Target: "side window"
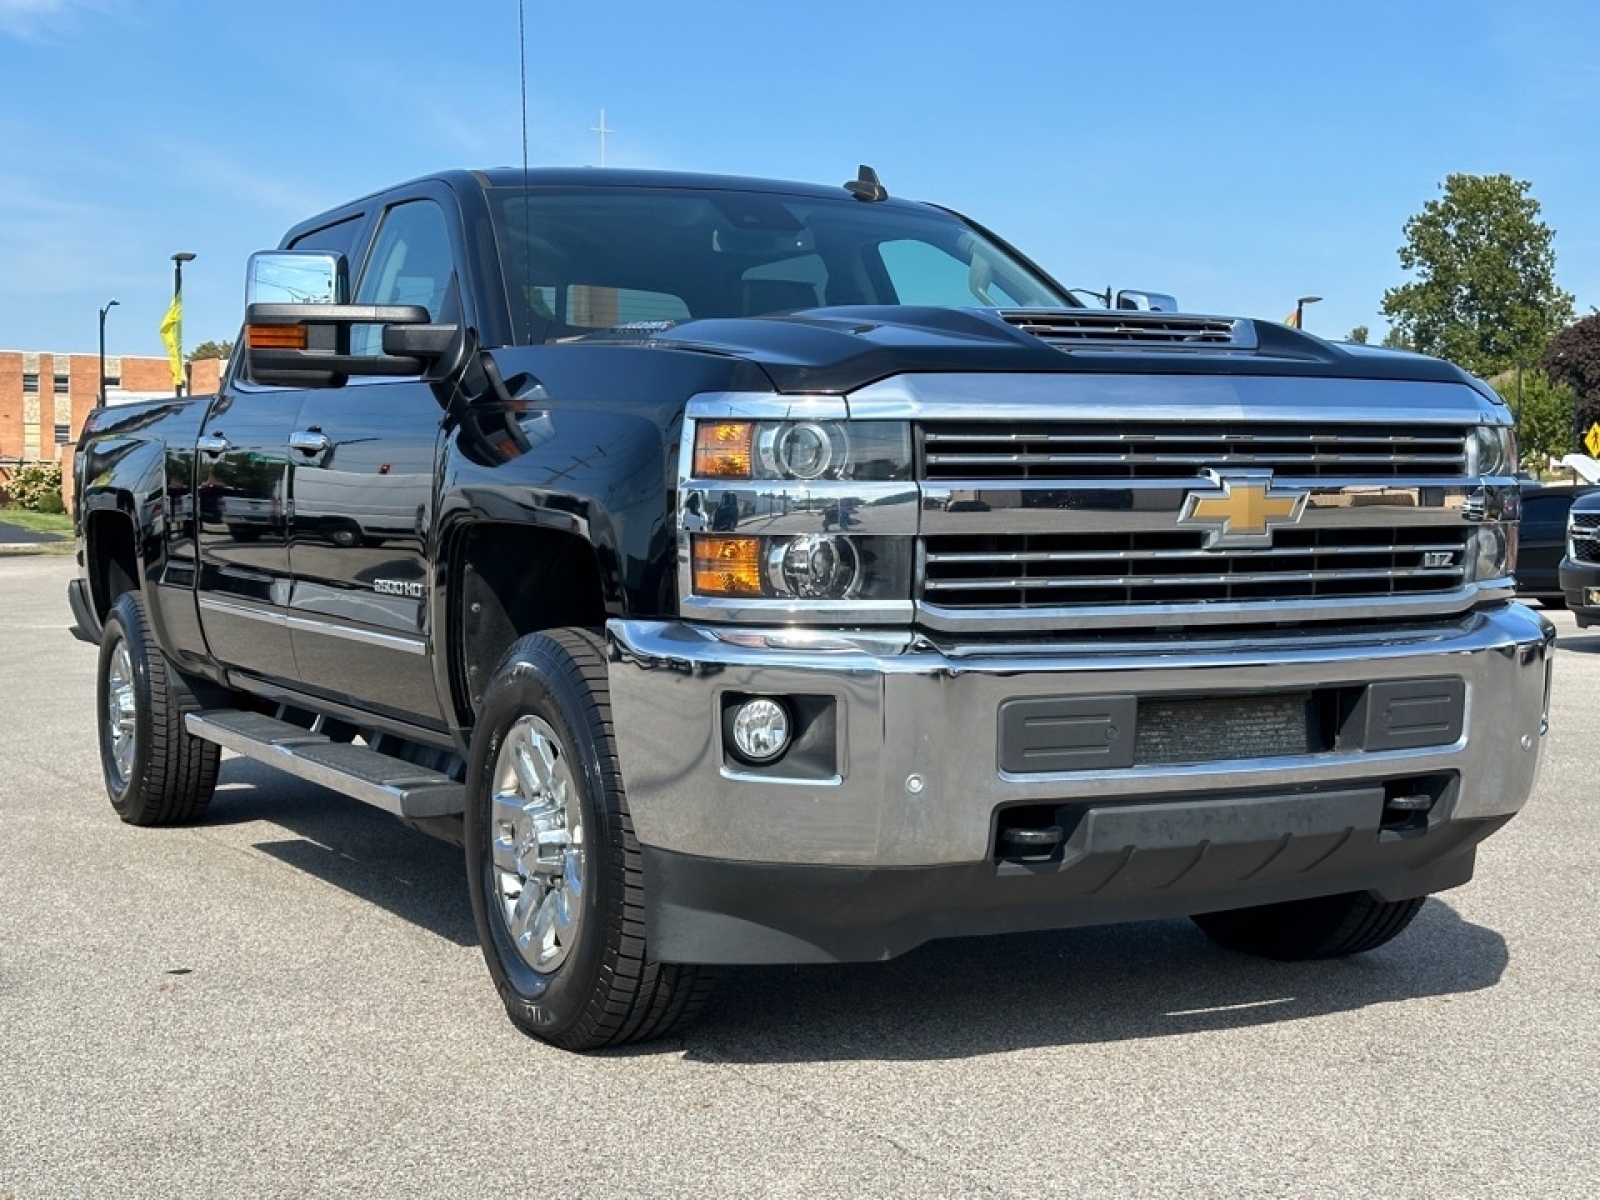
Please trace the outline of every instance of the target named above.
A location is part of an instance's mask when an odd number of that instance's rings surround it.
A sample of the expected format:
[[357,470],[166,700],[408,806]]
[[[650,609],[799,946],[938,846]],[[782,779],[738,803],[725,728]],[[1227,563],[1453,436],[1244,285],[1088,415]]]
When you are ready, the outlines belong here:
[[1521,522],[1525,530],[1533,527],[1548,528],[1552,535],[1565,529],[1567,513],[1572,501],[1568,496],[1545,496],[1525,499],[1522,507]]
[[1021,303],[990,276],[932,244],[916,240],[897,240],[882,243],[879,248],[880,258],[889,276],[900,304],[946,307],[1015,306]]
[[287,250],[306,252],[337,253],[344,254],[347,258],[351,256],[355,238],[360,229],[361,215],[359,214],[333,224],[303,234],[288,245]]
[[[454,293],[454,262],[447,221],[438,205],[430,200],[415,200],[396,205],[385,214],[353,298],[355,303],[378,305],[421,305],[435,322],[460,316]],[[381,329],[365,325],[352,331],[352,354],[373,355],[381,354]]]

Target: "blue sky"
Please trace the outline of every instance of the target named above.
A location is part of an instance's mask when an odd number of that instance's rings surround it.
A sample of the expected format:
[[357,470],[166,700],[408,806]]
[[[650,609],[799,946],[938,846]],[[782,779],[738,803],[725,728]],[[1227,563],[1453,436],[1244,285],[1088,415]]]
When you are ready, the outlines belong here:
[[[1175,293],[1189,310],[1282,319],[1302,294],[1326,298],[1307,310],[1307,328],[1332,337],[1365,323],[1380,337],[1382,291],[1406,280],[1396,256],[1405,224],[1451,172],[1506,173],[1528,181],[1556,235],[1557,277],[1585,314],[1600,298],[1600,6],[1584,0],[1292,3],[880,0],[607,0],[597,4],[527,0],[528,144],[533,165],[598,165],[600,110],[605,109],[607,165],[713,171],[839,183],[870,162],[892,193],[956,207],[1008,238],[1071,287],[1135,287]],[[158,326],[170,297],[173,251],[198,254],[185,271],[185,344],[235,336],[247,254],[275,244],[287,226],[328,206],[436,169],[521,162],[517,0],[280,0],[264,5],[171,0],[0,0],[0,348],[93,352],[99,306],[118,297],[107,327],[110,354],[161,354]]]

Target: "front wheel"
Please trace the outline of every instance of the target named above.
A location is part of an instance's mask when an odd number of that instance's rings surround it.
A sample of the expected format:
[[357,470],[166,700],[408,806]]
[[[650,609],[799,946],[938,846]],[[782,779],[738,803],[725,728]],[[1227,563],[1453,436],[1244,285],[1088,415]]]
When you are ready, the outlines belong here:
[[174,668],[151,636],[141,597],[131,590],[119,596],[105,619],[99,661],[97,694],[101,759],[108,795],[115,810],[125,822],[146,827],[197,821],[208,805],[214,791],[220,751],[217,745],[192,737],[184,727],[185,715],[201,708],[187,679]]
[[1279,960],[1294,961],[1342,957],[1371,950],[1390,941],[1406,929],[1423,905],[1425,897],[1386,902],[1370,892],[1344,894],[1196,915],[1191,919],[1215,942],[1236,951]]
[[642,864],[615,755],[602,639],[590,631],[561,629],[522,638],[511,647],[486,692],[470,753],[465,838],[472,908],[485,961],[512,1021],[526,1032],[568,1050],[584,1050],[661,1036],[692,1018],[705,1003],[711,977],[702,967],[652,963],[646,955]]

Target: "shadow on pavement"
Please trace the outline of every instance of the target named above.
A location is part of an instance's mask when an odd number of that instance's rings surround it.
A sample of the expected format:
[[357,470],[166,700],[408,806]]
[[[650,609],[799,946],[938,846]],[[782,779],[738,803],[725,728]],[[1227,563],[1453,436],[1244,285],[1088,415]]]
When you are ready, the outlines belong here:
[[461,849],[412,829],[379,810],[247,759],[231,757],[222,763],[218,789],[205,818],[205,824],[241,824],[260,820],[291,830],[295,837],[257,842],[254,848],[458,945],[475,947],[477,940],[466,884]]
[[1463,920],[1447,904],[1435,898],[1395,942],[1363,956],[1315,963],[1278,963],[1235,954],[1215,946],[1186,919],[934,943],[886,964],[788,968],[745,968],[726,972],[711,1011],[682,1038],[689,1059],[750,1063],[961,1058],[1042,1046],[1111,1042],[1278,1023],[1391,1002],[1477,991],[1497,983],[1510,957],[1501,935]]
[[1600,631],[1594,632],[1581,631],[1574,634],[1563,633],[1558,639],[1557,645],[1559,650],[1590,654],[1600,654]]
[[[1270,1024],[1394,1002],[1469,993],[1495,985],[1510,959],[1500,934],[1462,920],[1447,903],[1434,898],[1396,941],[1365,956],[1299,965],[1255,959],[1220,949],[1184,920],[935,942],[886,963],[725,969],[709,1011],[679,1038],[610,1052],[611,1056],[683,1052],[693,1061],[750,1063],[961,1058],[1041,1046],[1110,1042]],[[295,835],[254,843],[266,854],[463,947],[477,943],[460,851],[367,806],[246,759],[226,759],[207,823],[269,822]]]

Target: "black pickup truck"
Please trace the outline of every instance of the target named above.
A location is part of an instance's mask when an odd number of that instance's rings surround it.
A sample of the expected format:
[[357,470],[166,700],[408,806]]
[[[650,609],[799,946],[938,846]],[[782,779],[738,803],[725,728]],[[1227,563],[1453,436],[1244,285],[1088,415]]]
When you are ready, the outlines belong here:
[[949,210],[890,197],[871,171],[841,188],[623,170],[498,170],[419,179],[308,220],[250,263],[242,338],[217,396],[95,411],[75,456],[80,572],[69,593],[80,631],[99,644],[100,755],[115,811],[141,826],[199,820],[225,748],[321,783],[462,844],[483,954],[513,1021],[569,1049],[660,1036],[698,1010],[715,964],[882,960],[933,938],[1184,915],[1225,946],[1284,959],[1354,954],[1402,931],[1426,896],[1470,878],[1477,844],[1521,808],[1534,785],[1546,715],[1553,628],[1512,598],[1518,488],[1510,418],[1495,393],[1445,362],[1325,342],[1273,323],[1189,315],[1150,295],[1090,309],[996,236]]

